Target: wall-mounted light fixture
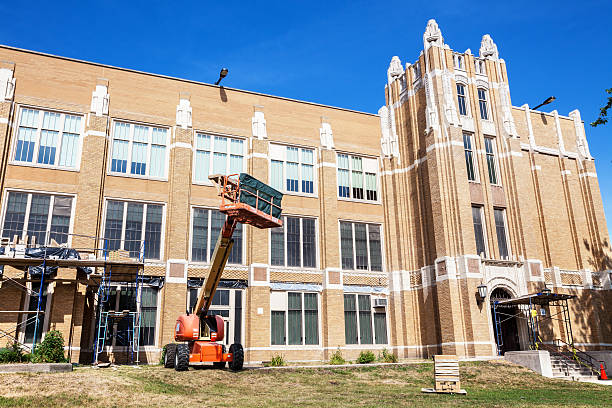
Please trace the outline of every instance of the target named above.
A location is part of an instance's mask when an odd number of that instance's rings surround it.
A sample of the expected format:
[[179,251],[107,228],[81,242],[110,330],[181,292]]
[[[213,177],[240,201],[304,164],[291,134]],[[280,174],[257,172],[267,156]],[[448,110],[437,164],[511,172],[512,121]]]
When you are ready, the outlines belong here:
[[477,292],[480,303],[481,302],[482,302],[486,299],[487,295],[488,288],[487,287],[485,284],[482,284],[477,287],[478,293]]
[[542,106],[549,104],[555,100],[556,100],[556,97],[554,96],[550,96],[543,102],[532,109],[533,110],[535,110],[541,107]]

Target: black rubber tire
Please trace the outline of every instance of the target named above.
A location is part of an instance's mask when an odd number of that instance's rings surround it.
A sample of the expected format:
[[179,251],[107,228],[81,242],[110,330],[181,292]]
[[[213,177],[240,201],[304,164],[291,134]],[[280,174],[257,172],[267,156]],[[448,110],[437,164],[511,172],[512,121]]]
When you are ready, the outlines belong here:
[[[225,360],[220,362],[213,362],[213,366],[218,369],[221,369],[225,368],[226,364]],[[222,345],[222,353],[224,354],[226,353],[226,349],[225,345]]]
[[229,368],[233,371],[238,371],[242,370],[244,362],[244,351],[242,345],[238,343],[235,343],[230,346],[229,353],[231,353],[233,358],[231,362],[229,362]]
[[177,348],[177,344],[172,343],[166,345],[166,348],[164,362],[164,367],[167,368],[174,368],[175,364],[175,359]]
[[175,367],[174,367],[176,371],[187,371],[189,366],[189,345],[182,343],[177,345],[175,360]]

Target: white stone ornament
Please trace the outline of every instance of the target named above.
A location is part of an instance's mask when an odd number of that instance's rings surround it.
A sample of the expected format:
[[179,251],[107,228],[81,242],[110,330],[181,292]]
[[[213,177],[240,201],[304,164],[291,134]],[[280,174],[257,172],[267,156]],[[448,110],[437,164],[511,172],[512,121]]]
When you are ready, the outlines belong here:
[[98,116],[108,115],[109,102],[109,98],[108,89],[107,85],[98,84],[95,89],[92,93],[91,107],[90,111]]
[[507,134],[511,137],[517,138],[518,135],[513,117],[511,110],[511,104],[510,99],[509,88],[506,83],[500,83],[499,92],[501,102],[501,106],[503,126]]
[[398,56],[393,56],[390,63],[388,70],[388,83],[390,84],[396,79],[402,75],[404,74],[404,69],[403,69],[401,61]]
[[431,46],[437,46],[442,47],[444,43],[442,34],[440,29],[435,19],[430,19],[427,24],[425,32],[423,36],[424,45],[425,51]]
[[320,130],[320,139],[322,147],[328,150],[332,150],[334,147],[333,134],[332,129],[330,124],[326,122],[322,122]]
[[255,111],[252,120],[252,136],[260,140],[267,139],[267,135],[266,122],[263,112],[259,111]]
[[192,127],[192,108],[190,104],[190,100],[186,98],[181,98],[177,106],[176,111],[176,125],[181,127],[184,129]]
[[490,58],[496,60],[499,58],[497,46],[494,42],[489,34],[485,34],[482,38],[481,45],[479,50],[481,58]]
[[13,78],[13,70],[8,69],[3,67],[0,71],[0,101],[9,101],[13,99],[15,86],[15,78]]
[[381,128],[381,149],[384,157],[399,157],[399,151],[397,133],[396,134],[394,113],[393,109],[386,106],[384,106],[379,109],[378,113],[380,118]]
[[573,119],[575,128],[576,142],[578,152],[581,159],[592,159],[589,148],[584,129],[584,126],[582,122],[581,117],[580,111],[577,109],[569,113],[569,116]]

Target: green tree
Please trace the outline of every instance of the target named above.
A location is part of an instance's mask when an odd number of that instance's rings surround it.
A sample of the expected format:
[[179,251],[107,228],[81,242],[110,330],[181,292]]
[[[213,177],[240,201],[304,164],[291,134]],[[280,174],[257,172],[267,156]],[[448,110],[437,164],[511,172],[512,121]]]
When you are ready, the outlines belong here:
[[[596,126],[606,124],[608,121],[608,111],[612,106],[612,96],[608,96],[606,105],[601,108],[600,109],[600,114],[598,118],[593,122],[592,121],[591,126],[596,127]],[[612,95],[612,88],[606,90],[606,94]]]

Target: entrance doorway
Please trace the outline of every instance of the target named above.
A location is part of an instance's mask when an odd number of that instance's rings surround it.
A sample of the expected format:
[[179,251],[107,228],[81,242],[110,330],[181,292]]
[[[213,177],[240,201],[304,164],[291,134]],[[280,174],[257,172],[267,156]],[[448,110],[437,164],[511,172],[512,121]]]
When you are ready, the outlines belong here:
[[[518,327],[517,316],[519,309],[514,305],[498,305],[495,313],[493,309],[494,302],[504,299],[511,299],[512,295],[503,288],[495,288],[490,297],[492,322],[495,339],[500,355],[504,355],[508,351],[521,351]],[[497,332],[495,323],[496,315],[499,322],[501,322],[499,329],[500,333]]]

